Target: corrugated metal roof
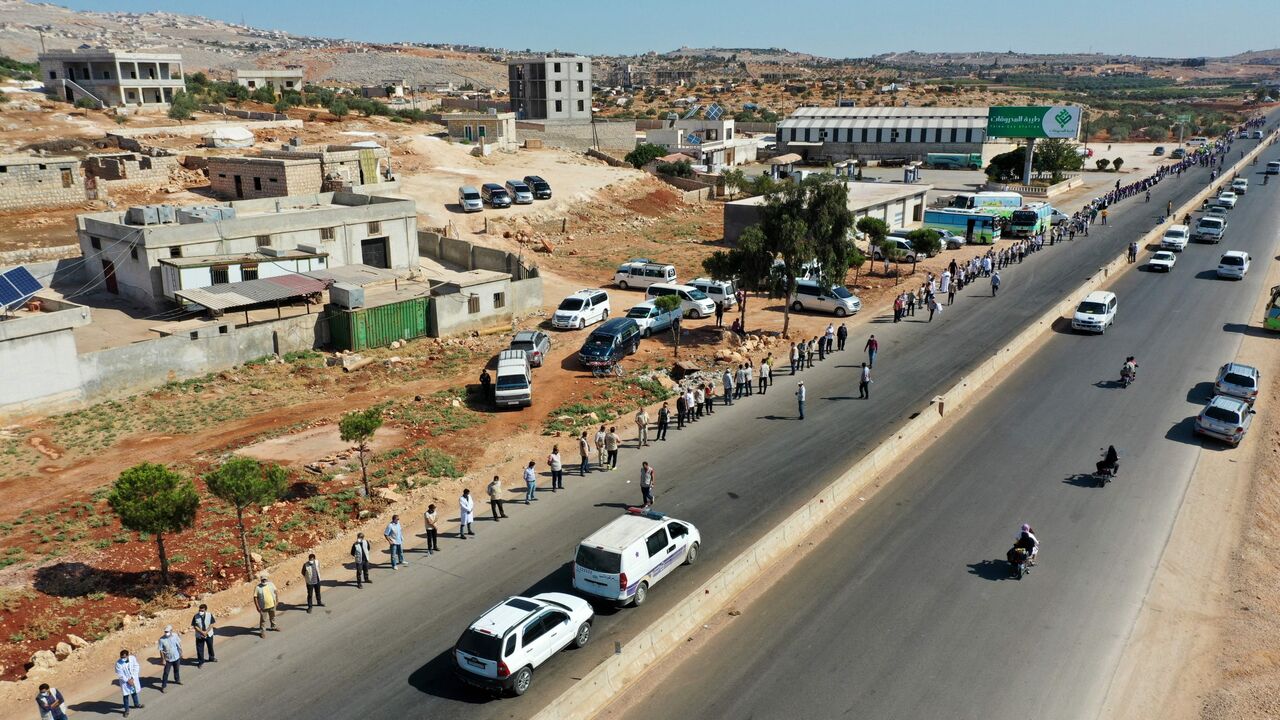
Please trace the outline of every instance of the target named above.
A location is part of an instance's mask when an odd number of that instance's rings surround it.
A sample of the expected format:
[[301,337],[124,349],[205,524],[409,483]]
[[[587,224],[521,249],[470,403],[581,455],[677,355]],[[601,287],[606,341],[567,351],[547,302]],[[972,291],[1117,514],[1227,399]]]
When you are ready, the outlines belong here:
[[293,274],[269,278],[214,285],[202,288],[183,289],[175,292],[175,296],[214,311],[221,311],[263,303],[285,300],[324,291],[328,285],[326,281],[298,274]]
[[960,117],[917,118],[788,118],[778,123],[778,129],[799,129],[812,128],[835,129],[953,129],[986,129],[987,121],[985,116],[980,118]]
[[831,118],[894,118],[899,119],[908,118],[981,117],[985,123],[990,108],[984,107],[923,107],[908,106],[904,107],[804,107],[795,109],[787,119],[816,117]]

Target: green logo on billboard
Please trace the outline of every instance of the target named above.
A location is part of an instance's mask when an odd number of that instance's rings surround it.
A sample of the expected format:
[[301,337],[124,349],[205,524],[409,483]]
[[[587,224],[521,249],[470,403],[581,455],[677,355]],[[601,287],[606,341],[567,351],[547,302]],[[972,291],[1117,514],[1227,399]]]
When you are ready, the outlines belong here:
[[1060,128],[1065,128],[1068,123],[1072,120],[1073,116],[1067,109],[1063,108],[1054,117]]

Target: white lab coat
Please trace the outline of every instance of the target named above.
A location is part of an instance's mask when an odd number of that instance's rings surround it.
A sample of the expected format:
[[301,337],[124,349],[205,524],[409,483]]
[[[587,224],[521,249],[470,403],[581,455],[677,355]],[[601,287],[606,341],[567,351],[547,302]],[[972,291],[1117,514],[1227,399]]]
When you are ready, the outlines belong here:
[[474,522],[473,512],[474,508],[474,500],[469,496],[462,496],[459,501],[460,511],[460,523],[465,525]]
[[[139,664],[135,656],[129,655],[126,659],[118,660],[115,666],[116,673],[119,680],[123,697],[141,691],[140,672]],[[133,683],[132,689],[128,683],[131,679]]]

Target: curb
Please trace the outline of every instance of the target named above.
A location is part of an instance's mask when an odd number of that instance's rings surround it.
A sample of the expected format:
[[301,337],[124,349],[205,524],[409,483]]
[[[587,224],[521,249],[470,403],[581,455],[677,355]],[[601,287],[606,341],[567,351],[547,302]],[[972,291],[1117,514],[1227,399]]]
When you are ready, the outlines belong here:
[[[890,470],[908,449],[918,449],[916,441],[941,424],[947,404],[954,411],[960,408],[985,384],[1013,362],[1085,294],[1106,285],[1128,265],[1127,248],[1013,337],[1008,343],[929,403],[936,412],[921,412],[760,539],[738,555],[701,586],[537,713],[533,720],[587,720],[611,703],[625,688],[725,606],[793,548],[884,471]],[[1193,211],[1222,184],[1217,180],[1179,207],[1176,215]],[[1231,167],[1234,174],[1269,146],[1265,139]],[[1138,239],[1141,247],[1163,234],[1163,222]]]

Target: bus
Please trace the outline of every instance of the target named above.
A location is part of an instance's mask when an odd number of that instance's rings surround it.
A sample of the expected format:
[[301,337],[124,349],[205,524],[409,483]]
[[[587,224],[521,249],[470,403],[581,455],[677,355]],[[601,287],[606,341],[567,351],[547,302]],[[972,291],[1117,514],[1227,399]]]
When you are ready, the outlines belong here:
[[984,210],[943,208],[925,210],[923,221],[924,227],[937,230],[946,230],[956,235],[964,237],[967,244],[991,244],[1000,239],[1001,231],[1001,217],[995,213]]
[[998,210],[1000,214],[1007,217],[1014,210],[1021,208],[1024,204],[1023,195],[1013,192],[1003,192],[986,191],[977,193],[962,193],[955,195],[949,207],[960,209],[975,209]]
[[1009,233],[1012,237],[1030,237],[1048,230],[1051,224],[1053,209],[1048,203],[1039,202],[1026,205],[1019,209],[1013,211],[1010,216]]
[[982,168],[982,153],[927,153],[924,162],[926,166],[937,169],[969,169],[976,170]]
[[1270,298],[1268,303],[1264,320],[1264,327],[1273,331],[1280,331],[1280,286],[1272,286],[1270,294]]

